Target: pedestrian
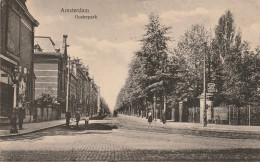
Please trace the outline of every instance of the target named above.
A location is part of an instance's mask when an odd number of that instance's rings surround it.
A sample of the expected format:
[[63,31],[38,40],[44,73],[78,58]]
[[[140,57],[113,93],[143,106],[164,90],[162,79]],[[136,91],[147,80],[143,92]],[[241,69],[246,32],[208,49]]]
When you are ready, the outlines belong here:
[[207,125],[207,117],[205,112],[203,117],[204,123],[204,125],[202,126],[206,127]]
[[118,111],[114,110],[114,117],[117,117],[117,112]]
[[78,128],[78,126],[80,119],[80,114],[79,110],[77,110],[75,115],[76,121],[76,125]]
[[163,112],[162,115],[162,121],[165,126],[166,123],[166,119],[165,112]]
[[18,118],[19,128],[20,130],[24,128],[22,128],[23,124],[23,120],[25,119],[25,104],[22,104],[22,106],[18,108]]
[[87,126],[89,122],[89,117],[86,117],[85,120],[85,126]]
[[71,119],[71,115],[70,111],[67,111],[66,114],[66,127],[69,127],[70,119]]
[[152,113],[153,112],[149,111],[148,116],[148,121],[150,125],[152,121]]

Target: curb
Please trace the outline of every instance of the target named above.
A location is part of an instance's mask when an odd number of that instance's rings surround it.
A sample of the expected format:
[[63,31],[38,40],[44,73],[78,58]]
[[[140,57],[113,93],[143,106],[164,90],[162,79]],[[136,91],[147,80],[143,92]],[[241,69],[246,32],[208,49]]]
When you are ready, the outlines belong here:
[[[62,124],[60,124],[44,128],[40,128],[35,130],[33,130],[26,132],[13,134],[1,135],[0,134],[0,138],[12,137],[24,135],[31,133],[38,132],[39,131],[48,129],[53,128],[64,125],[66,125],[66,123]],[[96,116],[94,117],[90,117],[93,118],[98,117]],[[92,120],[94,119],[89,119]]]
[[28,134],[36,132],[43,130],[44,130],[57,127],[59,126],[66,125],[64,124],[61,124],[57,125],[48,127],[35,130],[32,130],[27,132],[12,134],[4,135],[0,135],[0,138],[11,137],[19,136]]
[[[176,127],[172,125],[167,125],[167,121],[165,126],[173,128],[179,130],[184,130],[197,131],[214,132],[219,132],[232,133],[247,134],[256,135],[260,135],[260,131],[258,130],[241,130],[227,129],[223,128],[221,129],[215,128],[199,127]],[[157,119],[157,121],[153,121],[153,123],[157,125],[161,125],[162,124],[160,120],[161,119]],[[144,120],[145,118],[140,118],[135,116],[131,116],[125,115],[125,117],[136,118],[142,120],[142,119]]]

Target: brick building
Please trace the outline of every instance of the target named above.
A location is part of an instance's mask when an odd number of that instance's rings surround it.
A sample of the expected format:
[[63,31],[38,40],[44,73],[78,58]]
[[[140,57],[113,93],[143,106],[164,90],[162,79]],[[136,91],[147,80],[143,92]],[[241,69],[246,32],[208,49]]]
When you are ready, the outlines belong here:
[[98,88],[94,81],[94,79],[92,79],[91,82],[91,86],[90,93],[91,97],[90,104],[90,116],[97,115],[98,113],[98,105],[96,104],[100,103],[98,101]]
[[[51,110],[53,114],[53,109],[55,109],[55,114],[48,116],[50,110],[45,110],[45,107],[40,107],[44,105],[38,105],[37,120],[41,120],[54,119],[62,117],[64,118],[65,110],[65,95],[66,89],[65,85],[66,75],[66,67],[67,57],[66,48],[62,50],[62,54],[59,49],[55,49],[55,45],[50,37],[41,37],[37,36],[35,37],[34,68],[36,77],[35,84],[35,99],[40,100],[43,94],[50,94],[53,99],[52,103],[57,103],[56,105],[50,104],[57,107],[51,107],[50,112]],[[63,42],[66,47],[66,40],[67,36],[64,36]],[[46,115],[47,112],[47,117]]]
[[[34,73],[33,54],[34,40],[34,28],[38,26],[39,24],[29,12],[26,6],[26,0],[0,0],[0,70],[1,75],[0,84],[0,104],[1,108],[0,111],[1,122],[5,122],[4,120],[9,116],[12,111],[13,107],[21,106],[22,104],[26,104],[26,115],[30,114],[29,109],[30,103],[32,103],[34,99],[34,82],[35,78]],[[17,78],[13,76],[15,70]],[[14,81],[17,84],[13,84]]]
[[97,107],[98,108],[98,97],[98,90],[97,86],[94,82],[94,80],[90,78],[88,70],[88,67],[84,66],[80,59],[73,59],[71,60],[70,61],[70,76],[69,83],[70,81],[69,88],[69,111],[71,112],[72,116],[74,116],[76,109],[80,109],[82,117],[83,116],[91,116],[99,114],[98,113]]
[[[75,61],[74,60],[70,60],[70,61],[69,65],[70,64],[69,68],[70,66],[69,75],[69,84],[68,105],[68,109],[71,113],[71,114],[73,117],[75,113],[77,108],[77,103],[78,105],[76,98],[77,94],[76,90],[77,92],[77,78],[76,73],[77,75],[77,69],[75,63]],[[66,82],[67,84],[67,79]]]

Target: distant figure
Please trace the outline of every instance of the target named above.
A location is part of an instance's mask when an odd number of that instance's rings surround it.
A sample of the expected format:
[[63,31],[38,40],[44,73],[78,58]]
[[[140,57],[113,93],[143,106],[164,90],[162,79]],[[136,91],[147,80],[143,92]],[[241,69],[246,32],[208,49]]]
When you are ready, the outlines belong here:
[[148,116],[148,121],[150,125],[152,121],[152,113],[153,112],[149,111]]
[[166,122],[166,116],[164,111],[162,114],[162,121],[164,125]]
[[78,126],[80,119],[80,114],[79,110],[77,110],[75,115],[76,121],[76,125],[78,128]]
[[89,122],[89,117],[86,117],[85,122],[85,126],[87,126]]
[[66,113],[66,127],[69,127],[69,125],[71,117],[71,114],[68,110]]
[[115,109],[114,111],[114,115],[116,118],[117,114],[117,111]]
[[23,120],[25,119],[25,104],[22,104],[22,107],[19,107],[18,112],[18,117],[19,129],[24,129],[22,128],[23,124]]
[[204,123],[204,125],[202,126],[206,127],[207,125],[207,117],[205,112],[203,117]]

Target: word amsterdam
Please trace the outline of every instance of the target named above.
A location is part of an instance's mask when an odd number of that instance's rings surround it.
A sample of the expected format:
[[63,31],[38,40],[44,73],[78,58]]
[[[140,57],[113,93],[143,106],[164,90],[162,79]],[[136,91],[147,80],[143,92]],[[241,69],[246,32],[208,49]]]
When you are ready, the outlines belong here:
[[70,8],[72,9],[66,9],[62,8],[61,11],[63,13],[89,13],[89,9],[81,9],[83,8],[76,9]]

